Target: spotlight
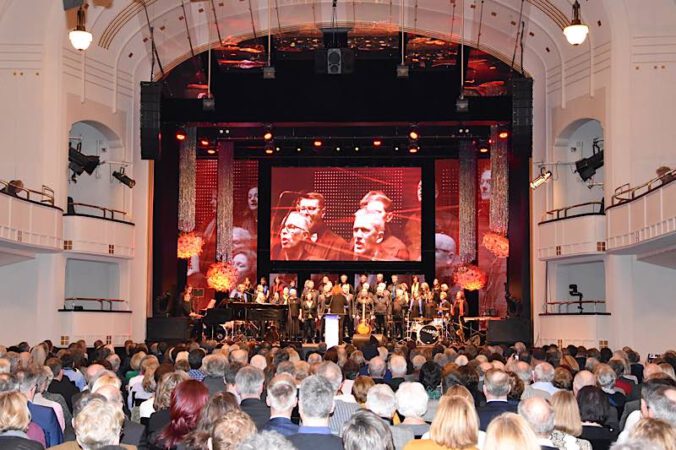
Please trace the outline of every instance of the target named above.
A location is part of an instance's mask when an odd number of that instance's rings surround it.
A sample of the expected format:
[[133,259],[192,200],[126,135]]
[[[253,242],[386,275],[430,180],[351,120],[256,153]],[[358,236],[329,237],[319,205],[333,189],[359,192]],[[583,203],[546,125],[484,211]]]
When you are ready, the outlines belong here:
[[409,144],[409,153],[415,154],[416,153],[419,151],[419,146],[416,144]]
[[576,46],[582,44],[586,39],[589,30],[588,26],[582,23],[580,19],[580,6],[579,1],[575,0],[573,7],[573,17],[569,25],[564,28],[563,32],[569,44]]
[[488,153],[489,150],[487,146],[483,145],[479,148],[479,152],[482,153]]
[[338,145],[336,148],[337,153],[338,152],[342,151],[341,150],[341,149]]
[[535,190],[536,189],[551,179],[552,175],[551,171],[547,170],[546,171],[544,167],[540,167],[540,175],[531,181],[530,184],[531,189]]
[[507,131],[503,131],[499,133],[498,136],[501,139],[507,139],[509,137],[509,133]]
[[201,139],[200,141],[200,145],[204,146],[205,147],[209,146],[210,143],[208,139]]
[[266,66],[265,68],[264,66],[262,70],[263,74],[263,79],[275,79],[276,74],[274,66]]
[[314,140],[313,145],[316,148],[318,148],[322,146],[322,141],[317,139],[318,140]]
[[271,141],[266,143],[264,149],[266,154],[273,154],[274,150],[274,145]]
[[85,29],[85,10],[82,4],[81,5],[77,12],[77,23],[76,28],[69,33],[69,40],[74,48],[79,51],[84,51],[89,47],[93,39],[92,34]]
[[202,107],[203,111],[208,112],[215,111],[215,98],[212,96],[207,96],[209,97],[204,97],[202,100]]
[[184,141],[187,137],[186,131],[182,129],[178,129],[175,134],[176,139],[179,141]]
[[456,104],[456,112],[468,112],[469,110],[469,100],[466,98],[461,94],[459,98],[457,99]]
[[130,188],[134,187],[136,183],[135,181],[125,174],[125,168],[121,166],[119,171],[114,171],[111,175],[115,178],[121,183],[125,185]]
[[603,166],[604,162],[603,157],[603,150],[600,150],[588,158],[584,158],[580,160],[575,163],[576,167],[576,172],[579,174],[583,181],[587,181],[588,180],[595,175],[597,169]]
[[101,163],[99,156],[82,154],[80,150],[82,144],[78,144],[77,148],[69,147],[69,167],[73,172],[73,177],[71,178],[75,183],[75,177],[80,175],[84,172],[91,176],[95,170]]
[[373,142],[373,146],[376,147],[380,147],[382,145],[382,141],[379,139],[375,139]]
[[297,152],[301,152],[302,148],[301,150],[301,147],[297,147],[296,150]]
[[359,147],[357,146],[354,147],[355,152],[358,152],[359,151]]
[[216,154],[216,150],[212,148],[208,148],[210,149],[207,149],[207,153],[210,155],[212,155]]
[[398,78],[408,78],[409,76],[409,66],[405,64],[399,64],[396,69],[396,73]]
[[415,140],[419,139],[419,134],[416,128],[417,127],[412,127],[410,131],[409,132],[409,139],[411,139]]
[[265,131],[263,135],[263,139],[266,141],[269,141],[273,139],[272,126],[269,125],[265,127]]

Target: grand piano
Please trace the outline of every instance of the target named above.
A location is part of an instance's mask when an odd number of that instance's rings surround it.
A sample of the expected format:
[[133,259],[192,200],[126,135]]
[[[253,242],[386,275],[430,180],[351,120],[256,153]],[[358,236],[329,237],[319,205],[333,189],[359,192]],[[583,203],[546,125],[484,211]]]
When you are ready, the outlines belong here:
[[[285,334],[288,312],[288,305],[282,305],[238,302],[227,302],[214,309],[208,311],[205,317],[205,323],[209,326],[217,325],[233,321],[238,321],[245,324],[243,330],[258,330],[253,332],[261,340],[270,340],[275,341],[280,339],[281,335]],[[255,324],[255,327],[248,327],[247,324]],[[274,326],[266,327],[272,322]]]

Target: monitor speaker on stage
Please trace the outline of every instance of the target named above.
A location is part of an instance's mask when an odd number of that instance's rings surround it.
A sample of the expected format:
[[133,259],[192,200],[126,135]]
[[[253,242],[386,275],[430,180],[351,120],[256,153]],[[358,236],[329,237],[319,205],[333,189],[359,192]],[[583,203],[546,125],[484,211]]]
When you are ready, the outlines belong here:
[[156,160],[160,159],[161,153],[161,100],[162,84],[159,82],[141,82],[140,109],[141,151],[141,158],[145,160]]

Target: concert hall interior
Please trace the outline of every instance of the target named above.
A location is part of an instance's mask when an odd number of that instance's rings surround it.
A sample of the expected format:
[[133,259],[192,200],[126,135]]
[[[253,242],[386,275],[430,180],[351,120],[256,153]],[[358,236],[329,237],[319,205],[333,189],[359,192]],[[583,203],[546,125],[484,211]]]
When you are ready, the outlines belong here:
[[571,0],[260,1],[180,0],[5,0],[0,3],[0,219],[1,344],[50,340],[63,348],[81,339],[121,346],[127,341],[264,340],[313,348],[322,343],[414,341],[417,345],[494,343],[622,348],[629,345],[644,355],[663,352],[675,341],[676,243],[676,127],[671,125],[676,99],[676,2],[670,1],[595,0],[581,2],[580,17],[589,30],[583,43],[571,45],[562,31],[571,23]]

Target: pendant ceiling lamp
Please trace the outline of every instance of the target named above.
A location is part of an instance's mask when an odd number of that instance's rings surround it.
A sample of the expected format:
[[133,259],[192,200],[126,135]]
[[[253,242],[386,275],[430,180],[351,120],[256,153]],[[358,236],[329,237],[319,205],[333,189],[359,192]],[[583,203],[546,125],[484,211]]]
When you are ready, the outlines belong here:
[[575,0],[573,7],[573,18],[568,26],[564,28],[563,32],[568,42],[572,45],[576,46],[582,44],[586,39],[587,35],[589,32],[589,27],[581,22],[580,17],[580,6],[579,1]]
[[77,51],[84,51],[89,47],[93,39],[92,34],[85,29],[85,14],[84,5],[81,5],[77,12],[77,23],[76,28],[69,33],[69,38],[72,45]]

